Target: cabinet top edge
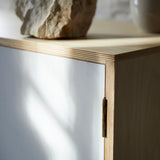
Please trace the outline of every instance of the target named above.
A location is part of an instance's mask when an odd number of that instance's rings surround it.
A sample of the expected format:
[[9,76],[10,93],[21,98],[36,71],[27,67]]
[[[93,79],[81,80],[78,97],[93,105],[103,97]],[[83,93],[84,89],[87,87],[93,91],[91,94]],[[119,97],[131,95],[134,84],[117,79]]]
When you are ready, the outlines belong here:
[[59,43],[53,43],[53,41],[49,42],[48,41],[31,38],[28,38],[22,37],[18,39],[0,37],[0,46],[18,49],[35,52],[45,54],[58,56],[63,57],[80,60],[85,61],[102,64],[106,64],[108,60],[109,61],[114,61],[126,58],[126,57],[130,57],[139,56],[146,54],[150,51],[155,50],[155,49],[160,51],[160,45],[156,44],[148,45],[130,46],[126,46],[106,47],[102,47],[98,50],[95,48],[79,48],[67,46]]
[[24,50],[39,53],[50,55],[57,56],[74,59],[84,61],[101,64],[106,64],[107,61],[114,61],[115,57],[116,56],[112,55],[102,53],[98,53],[93,51],[89,51],[82,49],[71,48],[61,45],[53,43],[54,44],[44,43],[44,41],[38,40],[32,40],[32,38],[13,39],[5,38],[0,38],[0,46],[3,47],[8,47],[10,48]]
[[109,60],[113,60],[117,59],[123,55],[133,54],[135,52],[155,47],[160,46],[160,34],[148,34],[138,31],[136,27],[132,23],[124,22],[110,21],[98,20],[94,20],[92,25],[86,37],[81,39],[55,40],[42,40],[34,38],[30,38],[25,36],[20,35],[19,31],[21,24],[20,20],[16,17],[14,13],[8,12],[0,11],[0,46],[8,47],[37,52],[59,56],[77,59],[87,61],[104,64]]

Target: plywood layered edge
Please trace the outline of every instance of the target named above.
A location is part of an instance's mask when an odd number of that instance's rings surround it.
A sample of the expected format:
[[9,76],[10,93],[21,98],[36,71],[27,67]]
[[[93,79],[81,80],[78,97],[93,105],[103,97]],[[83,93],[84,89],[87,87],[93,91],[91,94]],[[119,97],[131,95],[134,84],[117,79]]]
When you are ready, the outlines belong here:
[[110,61],[105,64],[105,96],[108,102],[107,111],[107,136],[108,137],[104,138],[104,160],[113,160],[114,156],[114,110],[115,104],[114,106],[115,100],[114,101],[115,93],[115,63],[114,61]]
[[90,62],[102,64],[107,64],[105,63],[111,60],[112,61],[119,59],[119,57],[122,57],[133,52],[133,56],[135,52],[147,50],[150,48],[155,48],[158,46],[157,44],[153,45],[154,44],[150,45],[130,46],[123,46],[103,47],[99,47],[97,50],[97,47],[93,48],[94,49],[86,48],[79,48],[67,46],[66,42],[63,46],[63,42],[52,41],[39,40],[32,38],[16,38],[18,39],[6,38],[2,37],[1,39],[0,37],[0,46],[8,47],[17,49],[26,50],[34,52],[52,55],[57,56],[74,59]]
[[87,51],[82,49],[78,49],[66,47],[61,45],[59,45],[52,43],[53,44],[48,43],[44,43],[44,41],[40,42],[42,41],[19,39],[21,40],[14,39],[0,38],[0,46],[8,47],[18,49],[30,51],[40,53],[57,56],[74,59],[84,61],[91,62],[95,63],[104,64],[109,60],[113,61],[114,60],[114,56],[112,55],[101,53],[99,53],[91,51]]

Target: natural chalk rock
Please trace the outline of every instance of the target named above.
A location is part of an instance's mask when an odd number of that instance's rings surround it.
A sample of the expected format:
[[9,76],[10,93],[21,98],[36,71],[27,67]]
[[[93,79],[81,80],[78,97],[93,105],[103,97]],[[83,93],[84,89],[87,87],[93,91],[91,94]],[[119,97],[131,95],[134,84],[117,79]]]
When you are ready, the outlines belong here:
[[97,0],[17,0],[16,5],[16,13],[17,15],[23,22],[21,29],[21,33],[25,35],[30,35],[36,37],[45,39],[64,38],[70,38],[81,37],[85,36],[91,24],[96,8],[96,4]]

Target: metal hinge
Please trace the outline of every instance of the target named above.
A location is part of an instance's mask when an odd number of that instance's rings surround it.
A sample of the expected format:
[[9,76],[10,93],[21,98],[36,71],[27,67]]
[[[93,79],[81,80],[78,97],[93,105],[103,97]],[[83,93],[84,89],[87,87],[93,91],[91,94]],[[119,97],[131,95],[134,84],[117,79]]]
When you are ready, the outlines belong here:
[[105,137],[103,138],[107,137],[107,100],[105,96],[103,99],[102,112],[102,137]]

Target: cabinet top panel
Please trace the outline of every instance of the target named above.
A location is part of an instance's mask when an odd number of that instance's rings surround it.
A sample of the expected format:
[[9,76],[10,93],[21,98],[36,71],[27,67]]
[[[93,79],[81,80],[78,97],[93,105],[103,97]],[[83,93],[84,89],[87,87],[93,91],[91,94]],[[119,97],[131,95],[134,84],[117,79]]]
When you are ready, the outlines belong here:
[[89,31],[87,36],[85,38],[77,39],[72,39],[50,40],[42,40],[25,36],[20,35],[20,28],[21,24],[20,20],[16,17],[14,13],[7,12],[3,11],[0,11],[0,45],[8,47],[31,51],[59,56],[92,62],[105,64],[107,60],[114,60],[115,56],[122,54],[131,53],[137,51],[155,47],[160,46],[160,34],[148,34],[138,31],[136,27],[132,23],[122,22],[108,21],[94,20],[92,25]]

